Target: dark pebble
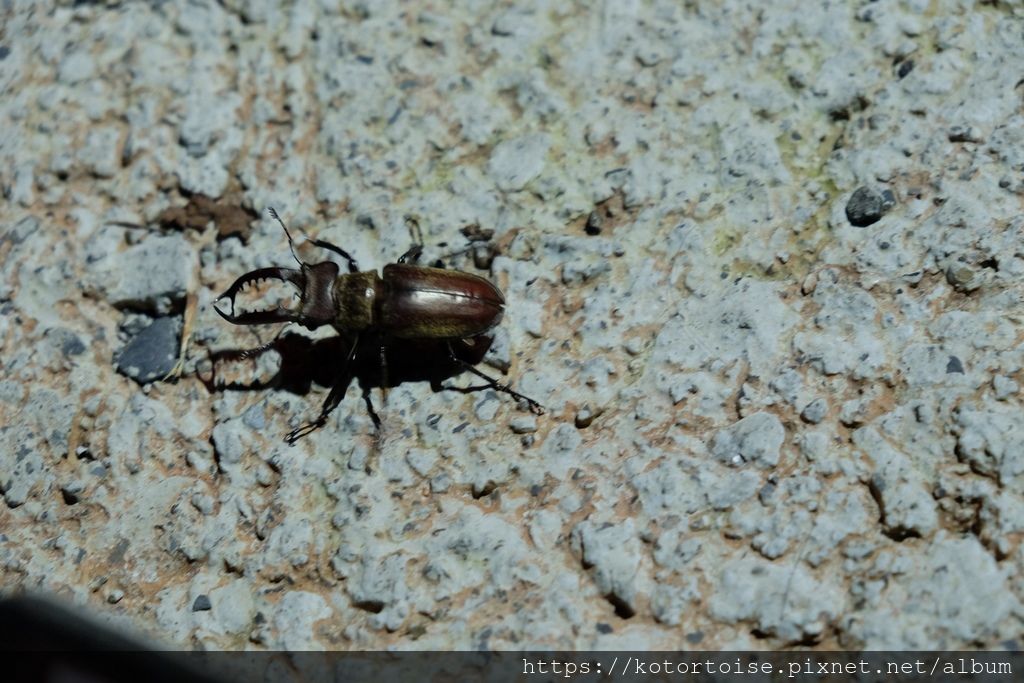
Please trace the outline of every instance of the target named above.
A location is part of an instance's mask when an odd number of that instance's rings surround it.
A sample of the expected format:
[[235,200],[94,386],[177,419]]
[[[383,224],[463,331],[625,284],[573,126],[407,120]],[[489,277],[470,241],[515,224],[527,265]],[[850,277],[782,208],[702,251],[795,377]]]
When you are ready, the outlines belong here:
[[950,356],[946,368],[946,374],[952,374],[957,373],[964,374],[964,368],[959,358],[955,356]]
[[59,347],[62,353],[67,357],[76,356],[81,354],[86,350],[86,346],[80,338],[71,330],[64,328],[52,328],[46,332],[46,337],[53,337],[54,341]]
[[77,336],[71,335],[64,342],[61,348],[65,356],[74,356],[82,354],[86,349],[85,345]]
[[143,384],[161,378],[173,369],[178,353],[180,323],[176,316],[157,319],[130,339],[116,358],[115,363],[117,371]]
[[694,645],[699,643],[704,639],[704,634],[700,631],[696,631],[691,633],[690,633],[685,636],[687,642]]
[[880,193],[870,187],[862,186],[855,191],[848,202],[846,208],[846,215],[851,224],[857,227],[865,227],[878,221],[895,203],[895,198],[891,191]]
[[914,68],[915,64],[913,60],[907,60],[902,62],[901,62],[897,68],[897,76],[901,79],[907,76]]
[[613,632],[613,627],[606,623],[598,623],[596,626],[597,631],[602,634],[608,634]]
[[208,611],[212,609],[212,605],[208,596],[204,594],[197,596],[192,607],[192,612]]

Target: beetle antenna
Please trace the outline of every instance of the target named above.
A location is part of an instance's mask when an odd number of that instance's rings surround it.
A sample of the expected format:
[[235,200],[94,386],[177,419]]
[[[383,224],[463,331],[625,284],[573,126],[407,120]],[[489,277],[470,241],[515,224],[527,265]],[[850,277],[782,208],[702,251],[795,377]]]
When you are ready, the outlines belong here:
[[293,239],[285,224],[273,207],[267,207],[270,214],[281,226],[285,233],[289,243],[289,247],[293,257],[300,266],[304,265],[297,255],[295,249]]

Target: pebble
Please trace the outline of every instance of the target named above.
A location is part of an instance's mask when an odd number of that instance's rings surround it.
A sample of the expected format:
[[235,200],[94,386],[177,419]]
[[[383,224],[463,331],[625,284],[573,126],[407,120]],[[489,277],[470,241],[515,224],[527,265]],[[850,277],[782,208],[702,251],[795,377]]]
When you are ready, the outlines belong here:
[[195,256],[191,246],[183,235],[176,234],[168,236],[151,236],[121,252],[106,250],[101,259],[95,266],[96,272],[92,276],[93,283],[104,293],[106,300],[116,307],[133,309],[154,313],[166,313],[172,304],[183,300],[189,284]]
[[120,151],[120,140],[122,133],[118,128],[110,126],[103,126],[90,130],[84,145],[78,152],[77,157],[87,171],[99,178],[113,178],[121,168]]
[[957,291],[964,292],[974,291],[982,286],[983,280],[974,269],[966,264],[957,262],[950,265],[946,271],[946,278],[948,283],[954,287]]
[[211,590],[209,595],[210,603],[216,602],[218,608],[209,615],[215,619],[220,630],[230,634],[246,632],[252,625],[254,614],[254,603],[250,581],[240,579]]
[[572,533],[574,541],[581,548],[583,562],[592,568],[593,579],[600,593],[609,601],[620,618],[631,618],[637,611],[638,584],[642,579],[640,561],[641,552],[640,541],[631,518],[619,524],[599,524],[589,519],[576,526]]
[[993,388],[995,393],[995,397],[999,400],[1006,400],[1019,392],[1020,388],[1019,383],[1003,375],[996,375],[992,381]]
[[801,412],[801,418],[805,421],[811,424],[818,424],[826,417],[828,410],[828,403],[823,399],[818,398],[808,404]]
[[133,336],[115,357],[115,366],[118,372],[135,380],[140,384],[145,384],[164,377],[174,366],[179,352],[181,321],[178,317],[156,318],[152,323]]
[[249,438],[250,432],[246,429],[243,419],[232,418],[220,423],[215,426],[212,433],[212,442],[220,465],[234,465],[241,461],[247,450],[246,444]]
[[778,464],[782,444],[784,440],[785,431],[779,418],[771,413],[759,412],[746,417],[718,432],[714,438],[711,450],[718,460],[726,464],[734,466],[751,463],[767,468],[771,468]]
[[502,142],[496,146],[491,155],[488,167],[488,173],[500,190],[510,192],[521,190],[544,171],[550,143],[548,136],[544,134],[532,134]]
[[847,218],[851,224],[857,227],[865,227],[876,223],[896,203],[891,191],[887,190],[881,193],[869,187],[863,186],[854,191],[848,202],[845,210]]
[[96,68],[95,61],[85,46],[71,51],[63,58],[58,67],[57,78],[62,83],[71,85],[94,78]]
[[517,434],[526,434],[535,432],[537,429],[537,421],[535,417],[531,415],[518,415],[510,420],[509,424],[512,431]]
[[589,406],[585,406],[577,411],[574,422],[576,427],[579,429],[583,429],[589,427],[597,416],[597,414],[591,410]]
[[242,418],[245,425],[251,429],[257,431],[261,431],[266,428],[267,424],[265,413],[265,402],[260,402],[247,409],[243,414]]

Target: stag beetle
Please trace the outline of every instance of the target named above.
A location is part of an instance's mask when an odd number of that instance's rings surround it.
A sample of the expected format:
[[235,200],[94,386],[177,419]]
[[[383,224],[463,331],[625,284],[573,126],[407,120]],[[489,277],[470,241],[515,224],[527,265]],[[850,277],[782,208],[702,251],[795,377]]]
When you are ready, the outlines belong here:
[[[374,338],[379,346],[382,386],[387,387],[387,350],[389,343],[398,340],[436,340],[444,342],[451,363],[485,380],[488,387],[525,402],[534,414],[544,414],[540,404],[483,373],[455,352],[453,343],[476,349],[483,343],[489,346],[493,339],[486,334],[501,321],[505,304],[501,291],[487,279],[465,272],[414,265],[422,251],[421,239],[394,263],[385,265],[382,275],[375,271],[360,271],[354,258],[343,249],[323,240],[313,239],[312,244],[340,256],[348,265],[349,274],[340,274],[340,266],[331,260],[309,265],[298,257],[291,234],[275,210],[271,207],[268,212],[282,226],[299,269],[275,267],[257,269],[238,278],[215,302],[214,309],[228,322],[241,325],[294,322],[312,330],[328,324],[350,341],[339,377],[346,377],[362,340]],[[298,309],[279,306],[269,309],[235,313],[235,298],[244,287],[265,280],[277,280],[293,284],[300,292]],[[341,403],[349,383],[347,379],[332,386],[316,420],[291,431],[285,439],[290,444],[324,425],[330,413]],[[230,310],[226,312],[215,304],[225,300],[230,301]]]

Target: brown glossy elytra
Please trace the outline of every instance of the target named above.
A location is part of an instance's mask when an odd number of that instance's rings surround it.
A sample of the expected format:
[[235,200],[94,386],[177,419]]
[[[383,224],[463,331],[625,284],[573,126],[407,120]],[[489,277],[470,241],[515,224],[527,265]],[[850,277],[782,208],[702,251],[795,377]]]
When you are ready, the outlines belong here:
[[[525,402],[534,414],[543,414],[541,405],[483,373],[456,351],[456,345],[473,348],[492,343],[487,333],[501,321],[505,303],[502,292],[487,279],[465,272],[413,265],[423,249],[418,243],[379,274],[375,271],[360,271],[354,258],[341,248],[322,240],[312,240],[313,244],[339,255],[348,263],[349,274],[341,274],[339,266],[331,260],[309,265],[297,257],[290,233],[272,207],[270,213],[285,231],[293,255],[300,269],[275,267],[254,270],[237,279],[216,301],[230,301],[230,310],[215,309],[224,319],[235,324],[298,323],[312,330],[327,324],[350,341],[337,376],[316,420],[290,432],[285,440],[291,443],[324,425],[329,415],[340,403],[351,380],[350,368],[361,344],[370,338],[379,348],[382,384],[386,388],[389,347],[399,340],[438,340],[444,343],[450,362],[486,381],[486,386]],[[294,308],[283,307],[235,313],[235,298],[246,286],[263,280],[277,280],[290,283],[300,291],[299,304]]]

